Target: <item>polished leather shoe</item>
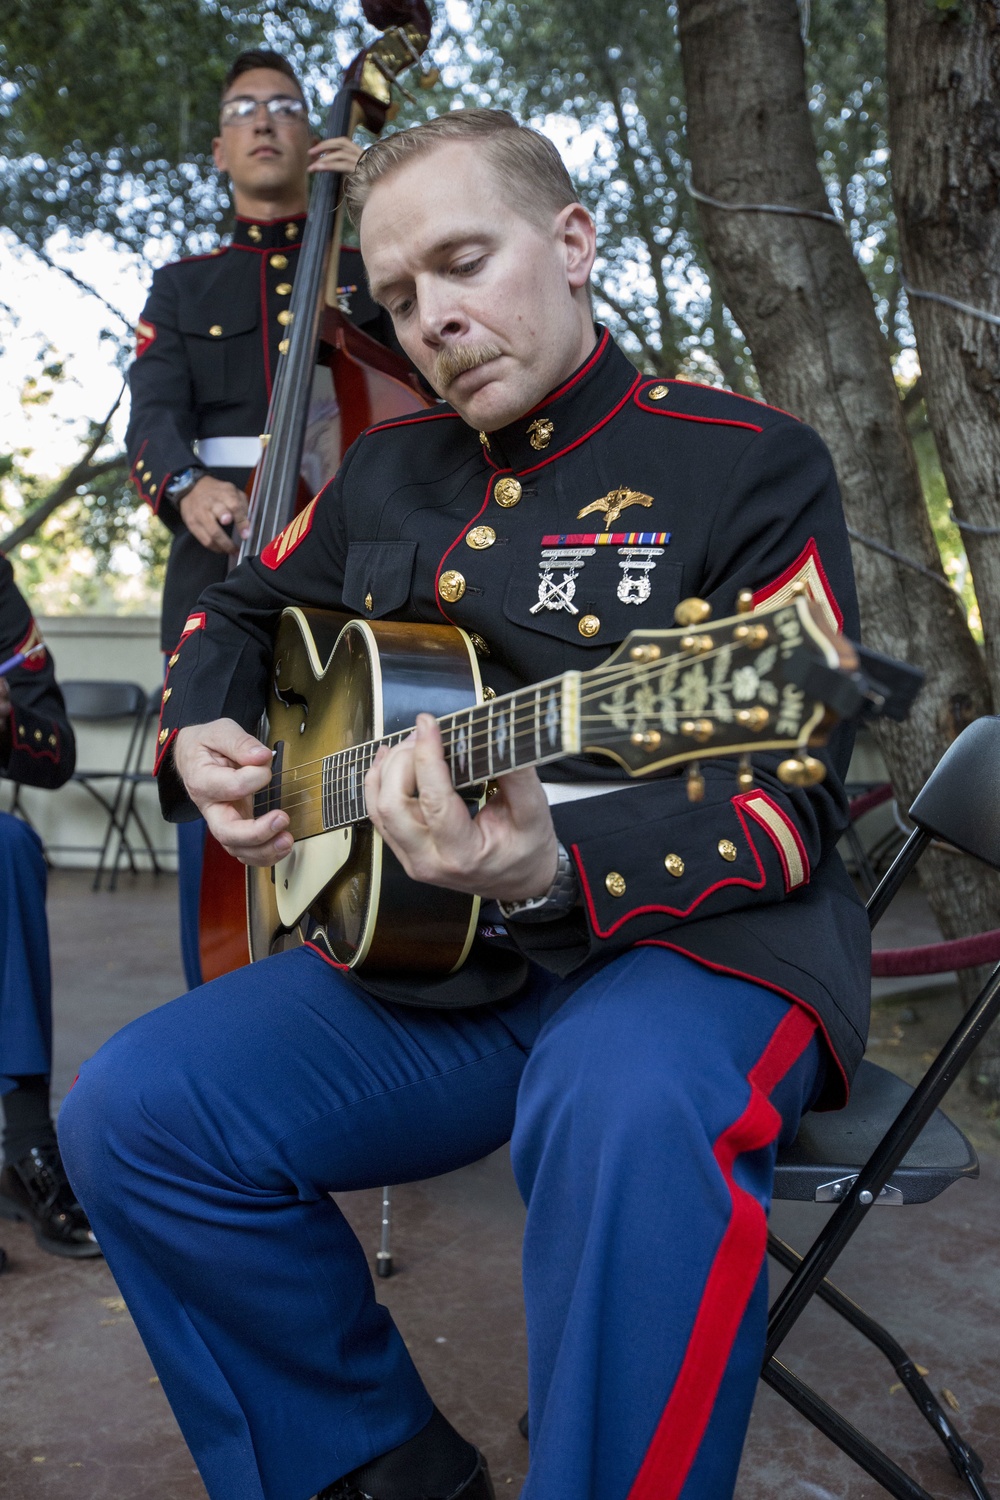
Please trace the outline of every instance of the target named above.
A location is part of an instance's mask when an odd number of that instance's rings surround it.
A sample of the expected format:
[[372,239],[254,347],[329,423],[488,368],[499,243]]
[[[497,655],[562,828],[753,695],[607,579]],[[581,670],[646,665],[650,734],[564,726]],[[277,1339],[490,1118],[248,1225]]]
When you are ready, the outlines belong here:
[[76,1199],[65,1173],[57,1145],[33,1148],[15,1164],[5,1166],[0,1174],[0,1216],[29,1223],[40,1247],[50,1253],[64,1257],[83,1258],[100,1256],[101,1252],[83,1209]]
[[[422,1490],[407,1500],[495,1500],[495,1493],[486,1461],[482,1454],[477,1453],[476,1466],[471,1476],[456,1490],[447,1495],[428,1495]],[[315,1500],[383,1500],[379,1496],[360,1486],[348,1475],[321,1491]]]

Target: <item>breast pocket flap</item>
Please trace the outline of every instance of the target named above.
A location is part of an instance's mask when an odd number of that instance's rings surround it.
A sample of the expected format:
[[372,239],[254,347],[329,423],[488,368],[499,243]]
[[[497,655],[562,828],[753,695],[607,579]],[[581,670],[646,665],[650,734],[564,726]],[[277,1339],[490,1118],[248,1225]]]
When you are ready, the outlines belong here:
[[347,607],[370,618],[381,618],[403,607],[409,599],[416,552],[416,541],[352,543],[348,549],[342,598]]

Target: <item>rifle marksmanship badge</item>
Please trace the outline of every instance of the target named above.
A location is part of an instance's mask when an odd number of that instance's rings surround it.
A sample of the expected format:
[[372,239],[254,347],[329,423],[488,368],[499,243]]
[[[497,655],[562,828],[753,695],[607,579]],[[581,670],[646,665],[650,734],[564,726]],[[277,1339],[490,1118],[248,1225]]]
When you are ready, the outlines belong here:
[[543,538],[543,549],[541,554],[539,586],[537,602],[529,608],[533,616],[543,609],[553,611],[561,610],[576,615],[579,611],[573,602],[576,590],[576,581],[583,567],[585,559],[593,555],[594,546],[545,547],[546,542],[558,540],[555,538]]
[[656,560],[663,552],[663,546],[623,546],[618,549],[622,560],[619,565],[623,572],[616,591],[620,602],[627,605],[639,605],[645,603],[651,595],[651,584],[650,573],[655,568]]

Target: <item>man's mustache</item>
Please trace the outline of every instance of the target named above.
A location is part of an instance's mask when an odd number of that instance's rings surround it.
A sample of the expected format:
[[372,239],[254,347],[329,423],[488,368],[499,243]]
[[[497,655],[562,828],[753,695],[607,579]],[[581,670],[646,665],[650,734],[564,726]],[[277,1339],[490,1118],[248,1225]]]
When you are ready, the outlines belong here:
[[502,356],[502,351],[497,345],[490,343],[467,343],[443,348],[436,357],[434,371],[434,384],[439,391],[444,391],[460,375]]

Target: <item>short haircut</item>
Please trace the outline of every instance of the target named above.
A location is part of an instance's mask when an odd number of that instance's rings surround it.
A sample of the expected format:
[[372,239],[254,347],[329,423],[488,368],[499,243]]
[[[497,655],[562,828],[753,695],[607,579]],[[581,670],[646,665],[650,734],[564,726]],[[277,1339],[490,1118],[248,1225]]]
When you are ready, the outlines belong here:
[[352,222],[358,227],[370,190],[383,177],[409,161],[453,141],[478,144],[517,208],[531,221],[543,224],[567,205],[580,199],[555,145],[537,131],[519,124],[508,111],[471,108],[452,111],[376,142],[364,152],[354,172],[345,179],[345,201]]
[[259,69],[265,69],[281,73],[290,80],[299,96],[305,100],[305,93],[293,68],[286,58],[277,52],[265,49],[253,49],[244,51],[237,56],[228,71],[223,82],[222,97],[226,95],[235,82],[245,73]]

